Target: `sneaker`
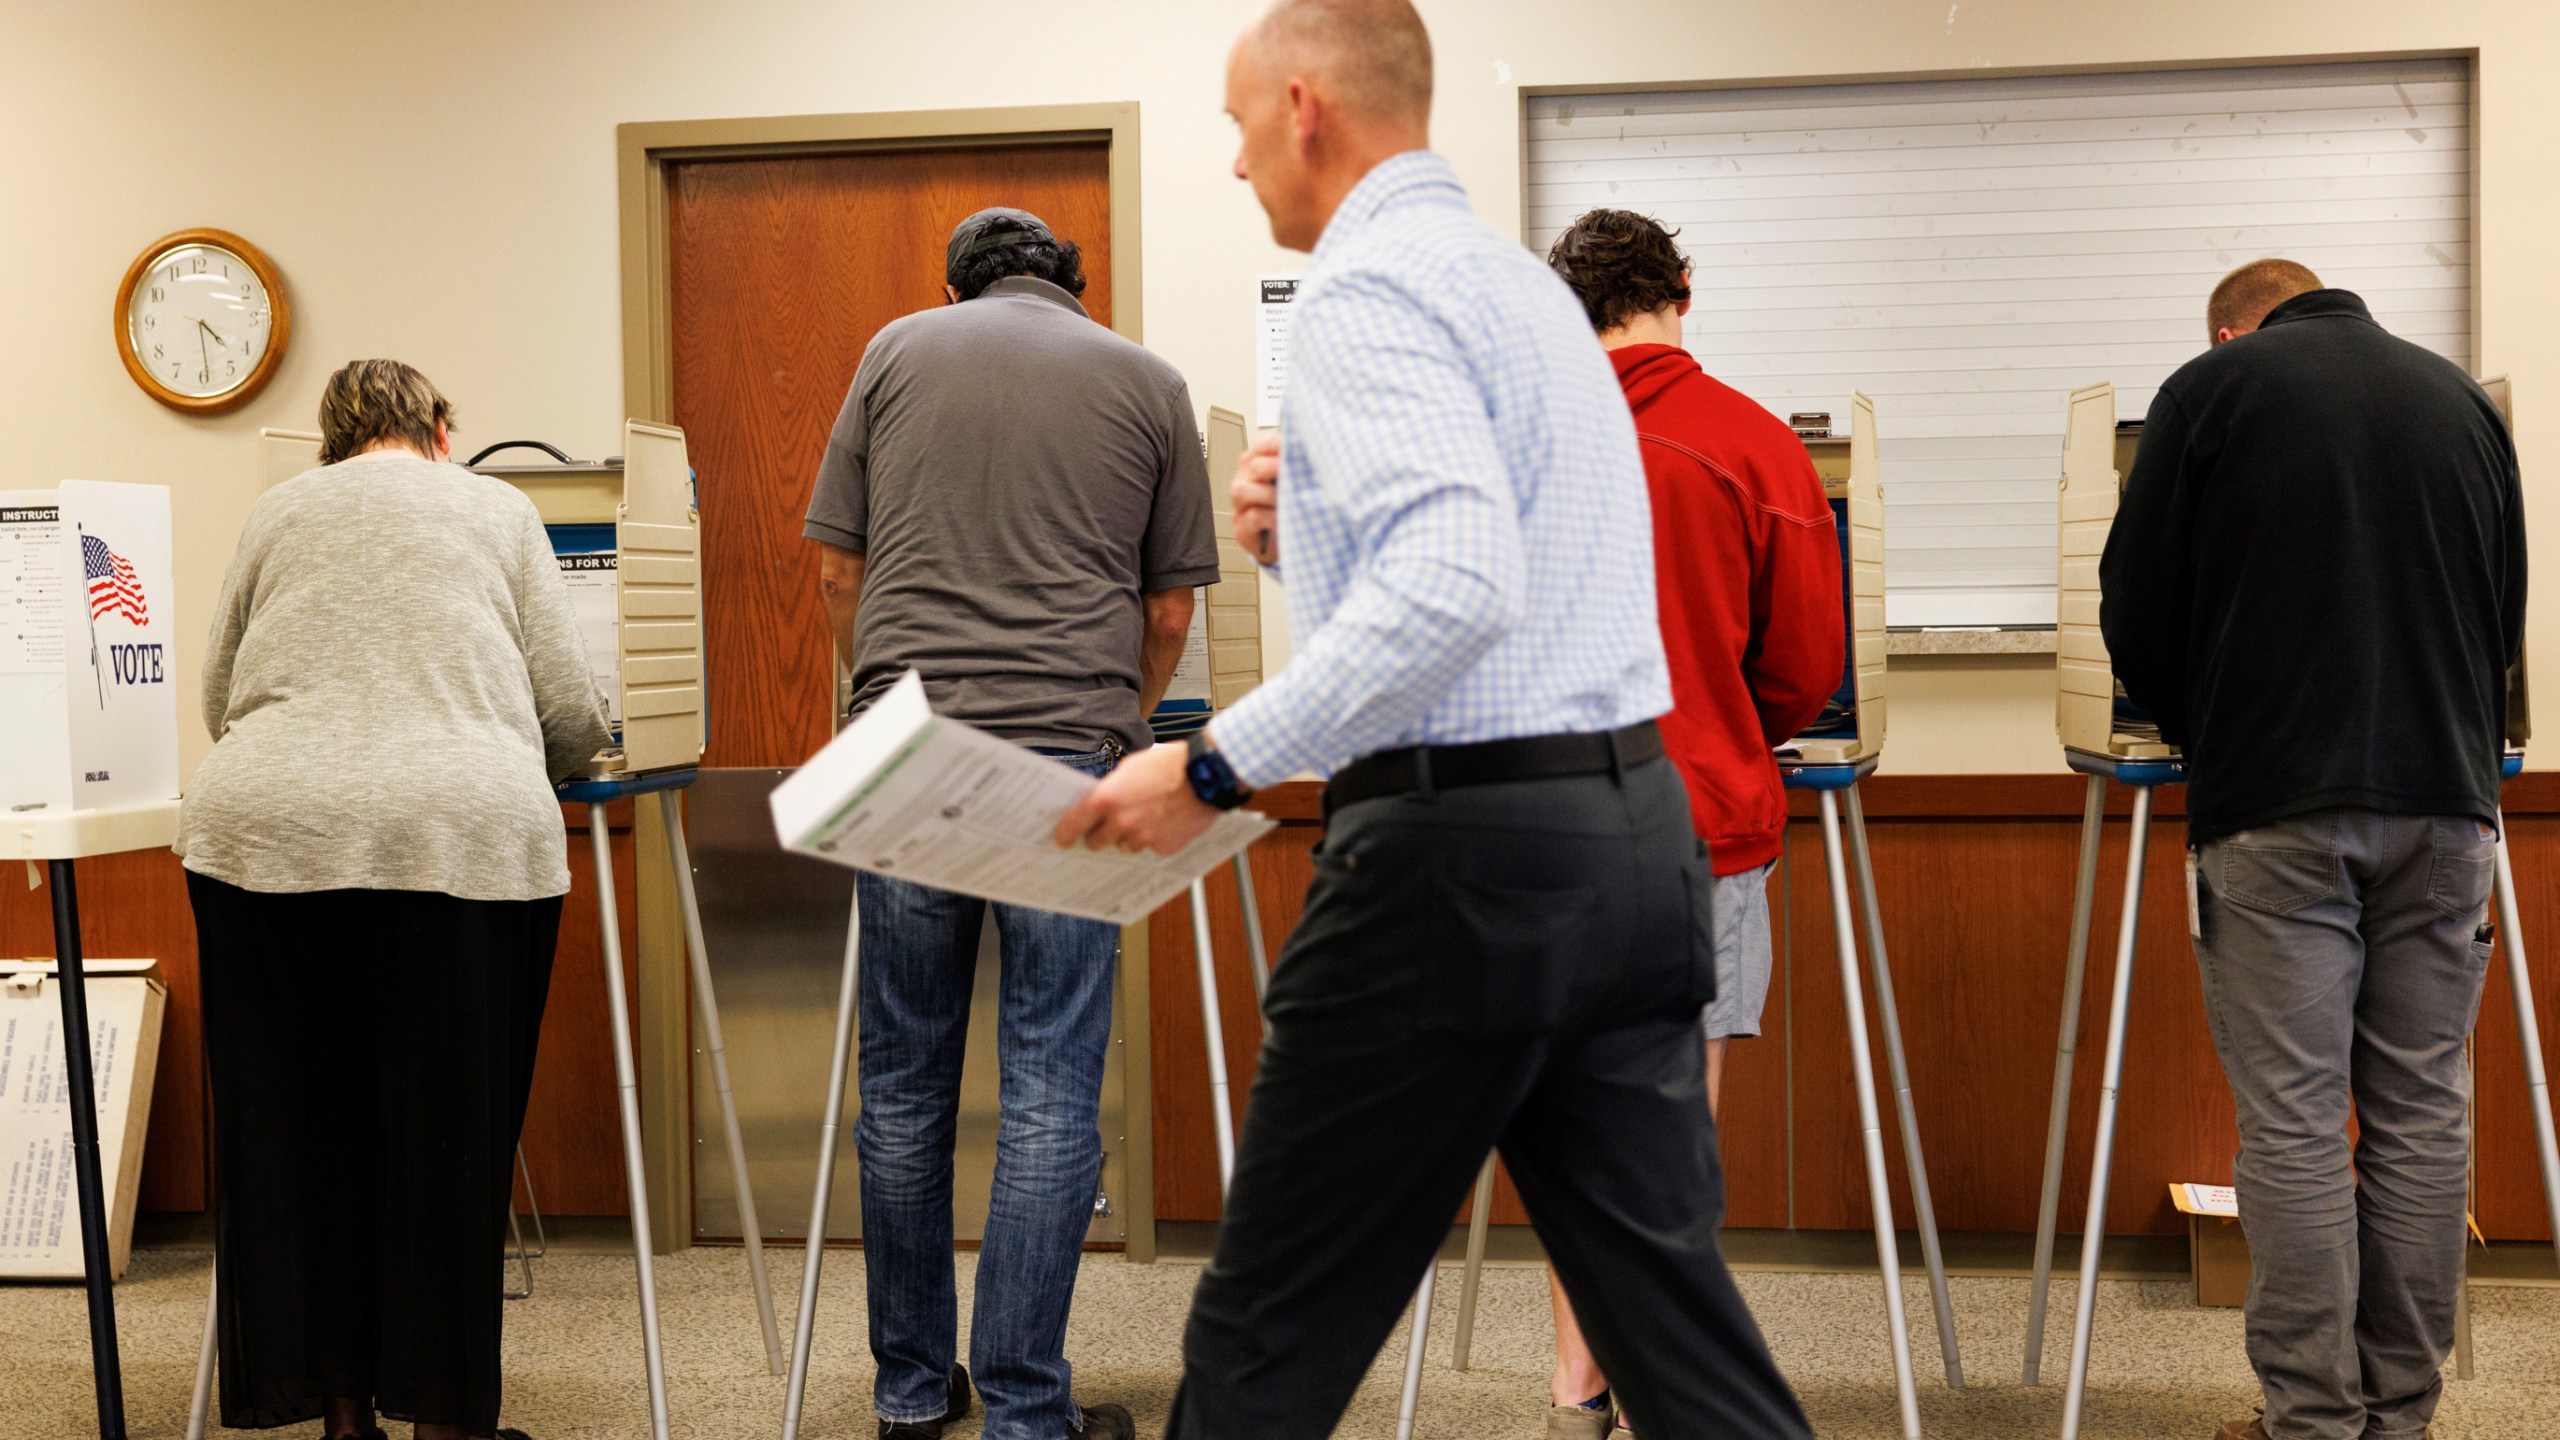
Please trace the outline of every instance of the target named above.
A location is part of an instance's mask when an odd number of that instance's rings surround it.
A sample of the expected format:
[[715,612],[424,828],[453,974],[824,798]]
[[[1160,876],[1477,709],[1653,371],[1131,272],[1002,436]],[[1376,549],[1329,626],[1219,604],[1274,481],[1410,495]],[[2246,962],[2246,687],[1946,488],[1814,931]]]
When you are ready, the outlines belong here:
[[1603,1392],[1596,1403],[1584,1405],[1549,1405],[1544,1434],[1545,1440],[1609,1440],[1614,1412],[1607,1393]]
[[948,1395],[945,1414],[936,1419],[907,1422],[893,1422],[882,1420],[878,1422],[878,1440],[939,1440],[944,1426],[964,1418],[970,1412],[973,1392],[965,1366],[955,1364],[948,1378]]
[[1136,1434],[1133,1418],[1125,1408],[1116,1404],[1104,1404],[1096,1406],[1080,1406],[1081,1424],[1070,1440],[1135,1440]]

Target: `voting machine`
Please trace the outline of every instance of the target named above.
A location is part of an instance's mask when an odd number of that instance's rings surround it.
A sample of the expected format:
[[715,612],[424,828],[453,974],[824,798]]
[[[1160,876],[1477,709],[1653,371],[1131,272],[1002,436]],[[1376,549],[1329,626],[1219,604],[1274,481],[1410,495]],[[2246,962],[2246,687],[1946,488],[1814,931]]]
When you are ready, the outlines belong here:
[[1848,435],[1801,434],[1838,523],[1842,553],[1843,622],[1847,638],[1841,687],[1814,726],[1779,748],[1782,760],[1825,765],[1852,763],[1880,753],[1886,730],[1885,670],[1886,660],[1884,517],[1873,402],[1862,393],[1851,396]]
[[1203,439],[1207,471],[1218,532],[1219,580],[1206,587],[1194,612],[1190,633],[1173,681],[1148,722],[1158,741],[1175,740],[1205,726],[1211,715],[1232,705],[1262,681],[1259,568],[1252,556],[1227,533],[1231,516],[1226,486],[1249,442],[1243,415],[1214,405],[1209,411]]
[[[518,441],[484,450],[474,470],[515,485],[535,502],[580,609],[581,629],[615,726],[616,743],[590,763],[589,778],[608,779],[697,766],[705,734],[698,521],[684,434],[676,428],[631,420],[625,422],[623,455],[599,461],[575,461],[546,445]],[[261,489],[318,467],[319,439],[307,433],[262,430]],[[540,451],[547,461],[519,464],[491,457],[520,450]]]
[[2162,740],[2157,725],[2128,701],[2116,679],[2100,628],[2101,594],[2100,565],[2125,479],[2129,475],[2141,428],[2138,421],[2118,426],[2114,384],[2103,382],[2072,392],[2067,403],[2058,527],[2057,662],[2057,731],[2066,750],[2114,760],[2173,760],[2179,751]]

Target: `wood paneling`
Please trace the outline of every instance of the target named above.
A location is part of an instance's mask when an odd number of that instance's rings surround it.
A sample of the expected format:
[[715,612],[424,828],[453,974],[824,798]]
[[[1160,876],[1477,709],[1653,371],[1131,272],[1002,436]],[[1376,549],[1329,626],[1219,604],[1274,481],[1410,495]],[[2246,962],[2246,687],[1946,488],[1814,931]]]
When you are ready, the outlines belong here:
[[[1861,786],[1920,1125],[1941,1226],[1950,1230],[2031,1232],[2035,1221],[2085,781],[2076,776],[1878,777]],[[1786,863],[1770,883],[1780,956],[1759,1039],[1735,1042],[1728,1057],[1723,1131],[1730,1224],[1741,1227],[1864,1228],[1870,1219],[1822,845],[1812,796],[1797,794]],[[2205,1026],[2197,972],[2185,938],[2182,791],[2159,793],[2148,857],[2107,1228],[2112,1233],[2175,1233],[2183,1227],[2165,1199],[2168,1181],[2227,1182],[2236,1139],[2231,1102]],[[1178,901],[1152,919],[1159,1217],[1214,1219],[1217,1199],[1187,909]],[[2490,979],[2478,1026],[2479,1220],[2492,1239],[2549,1239],[2503,952]],[[2062,1207],[2064,1229],[2077,1229],[2083,1211],[2125,873],[2131,792],[2110,787],[2078,1035]],[[2560,776],[2532,775],[2510,784],[2506,795],[2524,935],[2547,938],[2531,966],[2545,1049],[2560,1060]],[[1259,804],[1293,820],[1256,848],[1257,887],[1275,953],[1295,916],[1318,830],[1312,785],[1266,791]],[[1259,1037],[1232,887],[1221,877],[1210,887],[1231,1066],[1240,1114]],[[1868,963],[1860,955],[1897,1219],[1913,1223]],[[1506,1202],[1496,1220],[1523,1218]]]
[[[179,858],[165,850],[96,857],[76,862],[76,887],[80,905],[83,954],[95,958],[157,958],[168,993],[137,1208],[148,1211],[196,1211],[208,1206],[208,1170],[202,1020],[198,988],[195,934]],[[18,866],[0,875],[0,956],[54,956],[50,888],[29,888]]]
[[[77,862],[84,949],[90,957],[156,957],[170,989],[138,1203],[145,1212],[193,1212],[209,1206],[206,1093],[195,937],[180,858],[165,850],[93,858]],[[569,839],[573,889],[566,904],[525,1141],[546,1213],[625,1214],[614,1074],[606,1038],[601,953],[588,844],[581,814]],[[48,956],[54,953],[48,890],[0,884],[0,954]],[[624,928],[627,975],[635,923],[629,806],[623,805],[612,838]]]
[[944,303],[942,258],[951,227],[977,209],[1000,204],[1031,210],[1084,250],[1087,308],[1105,325],[1111,316],[1108,146],[1092,143],[688,161],[667,166],[674,411],[700,479],[710,738],[706,766],[795,766],[831,737],[832,665],[817,587],[817,550],[800,532],[813,478],[864,347],[889,320]]

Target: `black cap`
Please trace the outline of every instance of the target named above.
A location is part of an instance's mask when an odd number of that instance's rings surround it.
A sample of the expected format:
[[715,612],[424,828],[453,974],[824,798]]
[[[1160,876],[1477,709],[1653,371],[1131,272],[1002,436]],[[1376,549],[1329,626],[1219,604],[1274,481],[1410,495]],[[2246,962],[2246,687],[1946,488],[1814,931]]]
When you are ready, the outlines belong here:
[[989,207],[970,215],[954,228],[946,249],[946,276],[955,270],[963,260],[984,251],[1006,245],[1055,240],[1052,232],[1039,218],[1023,210],[1005,207]]

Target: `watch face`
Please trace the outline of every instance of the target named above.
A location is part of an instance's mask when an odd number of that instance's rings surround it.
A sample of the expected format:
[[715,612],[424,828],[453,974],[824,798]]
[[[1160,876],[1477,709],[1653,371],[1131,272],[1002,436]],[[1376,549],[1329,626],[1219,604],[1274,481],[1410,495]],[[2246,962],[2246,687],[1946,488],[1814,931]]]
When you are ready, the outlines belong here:
[[189,399],[217,397],[248,382],[272,342],[273,300],[247,261],[217,246],[192,242],[161,253],[134,286],[126,317],[134,353],[158,384]]

